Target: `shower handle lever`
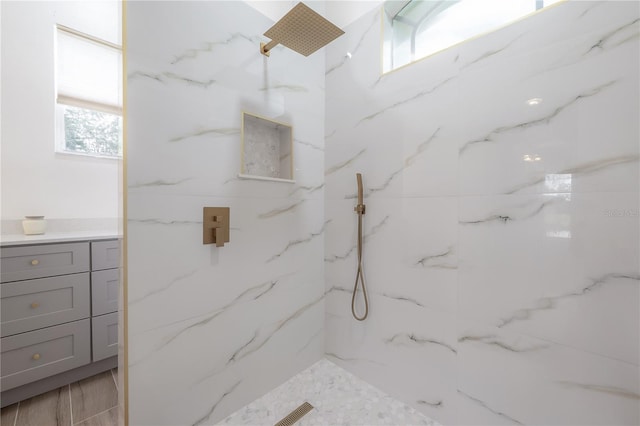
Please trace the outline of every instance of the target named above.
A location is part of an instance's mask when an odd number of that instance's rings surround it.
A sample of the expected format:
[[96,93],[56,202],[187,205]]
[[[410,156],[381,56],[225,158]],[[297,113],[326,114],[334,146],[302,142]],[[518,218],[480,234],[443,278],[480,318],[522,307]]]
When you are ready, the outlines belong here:
[[203,210],[203,244],[214,244],[218,247],[223,247],[226,242],[229,242],[229,223],[230,209],[227,207],[205,207]]

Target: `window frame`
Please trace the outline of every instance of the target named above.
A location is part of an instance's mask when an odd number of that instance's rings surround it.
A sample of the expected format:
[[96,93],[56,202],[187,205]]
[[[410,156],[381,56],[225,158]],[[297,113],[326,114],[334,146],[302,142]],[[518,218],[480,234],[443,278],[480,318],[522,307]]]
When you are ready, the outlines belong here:
[[[122,46],[117,44],[94,36],[74,29],[64,25],[56,24],[53,29],[55,34],[54,41],[55,45],[54,52],[55,61],[54,62],[54,84],[55,88],[54,99],[54,152],[57,154],[87,157],[111,160],[122,160],[123,144],[123,106],[97,102],[91,100],[60,94],[58,82],[59,77],[58,72],[58,63],[59,59],[58,54],[58,36],[61,31],[66,34],[97,45],[117,51],[120,56],[121,64],[124,59]],[[119,136],[119,155],[105,155],[93,152],[89,152],[71,151],[66,149],[65,118],[65,111],[67,107],[73,107],[96,112],[106,113],[120,117]],[[122,104],[123,92],[123,82],[124,76],[121,76],[120,87],[120,99]]]

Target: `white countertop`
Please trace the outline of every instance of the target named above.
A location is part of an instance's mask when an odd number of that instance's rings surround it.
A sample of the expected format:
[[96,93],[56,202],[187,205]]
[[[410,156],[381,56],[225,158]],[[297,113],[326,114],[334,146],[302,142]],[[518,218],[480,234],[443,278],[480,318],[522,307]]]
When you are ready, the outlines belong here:
[[13,234],[0,236],[0,245],[5,246],[12,246],[30,244],[53,243],[59,243],[81,241],[96,240],[121,239],[122,235],[118,234],[117,231],[80,231],[76,232],[50,232],[40,235],[33,235]]

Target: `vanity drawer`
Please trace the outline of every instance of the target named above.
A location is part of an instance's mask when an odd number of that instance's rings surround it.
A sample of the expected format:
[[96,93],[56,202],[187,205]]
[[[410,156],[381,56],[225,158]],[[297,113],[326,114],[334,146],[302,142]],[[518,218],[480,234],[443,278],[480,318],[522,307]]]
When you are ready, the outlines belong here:
[[91,242],[91,268],[93,271],[114,268],[119,268],[120,264],[120,241],[116,240],[111,240],[107,241]]
[[89,305],[90,295],[89,272],[63,276],[0,284],[1,322],[1,336],[7,336],[89,317],[90,313]]
[[2,355],[0,387],[3,391],[84,365],[90,363],[90,319],[78,321],[38,330],[0,339]]
[[108,314],[92,318],[92,333],[93,361],[95,362],[118,354],[118,312]]
[[110,269],[91,273],[92,303],[92,315],[96,316],[118,311],[118,301],[120,278],[120,269]]
[[90,266],[89,249],[89,242],[73,243],[16,247],[8,247],[0,249],[0,282],[6,282],[69,274],[89,271]]

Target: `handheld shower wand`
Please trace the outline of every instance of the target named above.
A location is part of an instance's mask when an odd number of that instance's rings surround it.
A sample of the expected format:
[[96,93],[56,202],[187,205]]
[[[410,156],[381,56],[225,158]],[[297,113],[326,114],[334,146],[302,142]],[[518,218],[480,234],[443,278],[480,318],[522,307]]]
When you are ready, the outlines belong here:
[[[362,321],[367,318],[369,310],[368,300],[364,278],[363,274],[362,259],[363,244],[362,225],[363,216],[365,213],[365,206],[363,203],[363,192],[362,175],[357,172],[358,199],[358,203],[354,209],[358,216],[358,229],[357,252],[357,272],[352,297],[351,309],[355,320]],[[364,315],[360,316],[356,313],[355,304],[356,295],[359,283],[361,284],[364,299],[365,309]]]

